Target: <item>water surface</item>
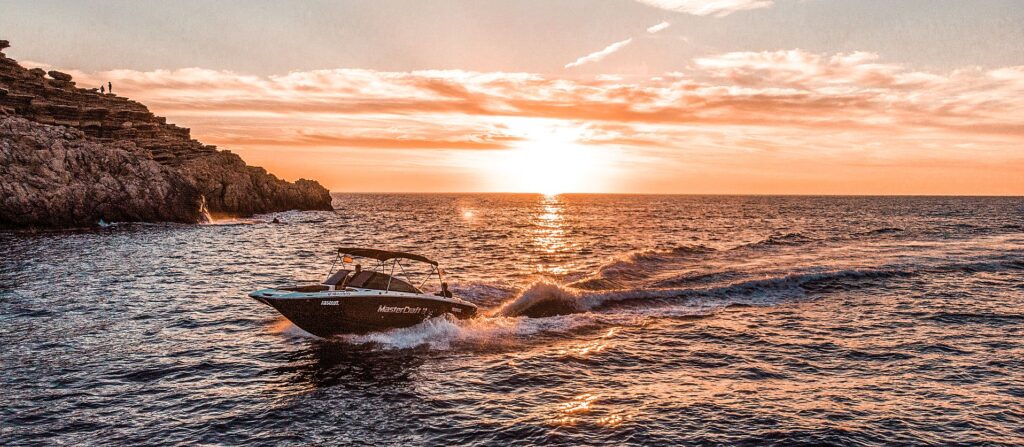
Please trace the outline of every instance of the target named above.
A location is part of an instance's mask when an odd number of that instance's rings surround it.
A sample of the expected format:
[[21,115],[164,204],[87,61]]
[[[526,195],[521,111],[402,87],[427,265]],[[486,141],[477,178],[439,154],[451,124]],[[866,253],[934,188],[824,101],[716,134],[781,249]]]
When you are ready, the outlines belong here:
[[[3,444],[434,444],[529,445],[542,444],[953,445],[1021,445],[1024,435],[1024,198],[751,197],[540,195],[365,195],[335,195],[336,212],[291,212],[201,226],[121,224],[96,230],[0,234],[0,378]],[[326,340],[309,336],[245,294],[251,290],[301,279],[322,280],[338,245],[361,245],[417,252],[442,261],[456,294],[479,305],[488,316],[470,322],[436,319],[408,329]],[[555,302],[572,312],[544,318],[524,317]]]

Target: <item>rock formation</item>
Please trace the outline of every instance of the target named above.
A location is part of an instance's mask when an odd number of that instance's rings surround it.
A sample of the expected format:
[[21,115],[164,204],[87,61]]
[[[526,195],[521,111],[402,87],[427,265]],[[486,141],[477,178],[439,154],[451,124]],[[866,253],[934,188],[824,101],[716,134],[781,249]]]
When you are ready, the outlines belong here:
[[196,222],[202,219],[201,202],[194,188],[171,169],[154,161],[148,151],[126,141],[100,143],[90,140],[80,131],[69,127],[38,124],[19,117],[0,117],[0,206],[0,220],[7,226],[69,227],[94,224],[100,219],[111,221],[159,221]]
[[314,181],[302,180],[292,183],[278,179],[261,168],[246,165],[239,156],[193,140],[188,129],[167,123],[166,118],[153,115],[143,104],[114,95],[78,88],[66,72],[26,69],[2,53],[9,43],[0,39],[0,227],[62,227],[94,225],[97,221],[156,221],[199,222],[203,217],[204,205],[210,212],[240,216],[293,209],[308,210],[331,210],[331,199],[327,190]]

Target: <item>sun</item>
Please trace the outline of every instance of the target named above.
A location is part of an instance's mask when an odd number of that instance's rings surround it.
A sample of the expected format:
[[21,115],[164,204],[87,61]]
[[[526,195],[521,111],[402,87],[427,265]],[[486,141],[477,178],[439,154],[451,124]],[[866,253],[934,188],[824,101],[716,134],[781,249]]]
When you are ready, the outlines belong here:
[[589,190],[589,184],[594,172],[588,165],[587,154],[577,146],[533,141],[522,146],[505,152],[498,157],[496,167],[499,172],[498,179],[505,190],[512,192],[536,192],[548,195],[554,195],[565,192],[584,192]]
[[509,128],[523,139],[513,148],[488,156],[486,163],[492,189],[507,192],[534,192],[549,195],[573,192],[599,192],[604,190],[611,156],[608,150],[594,146],[589,146],[580,142],[586,130],[563,124],[529,120],[510,123]]

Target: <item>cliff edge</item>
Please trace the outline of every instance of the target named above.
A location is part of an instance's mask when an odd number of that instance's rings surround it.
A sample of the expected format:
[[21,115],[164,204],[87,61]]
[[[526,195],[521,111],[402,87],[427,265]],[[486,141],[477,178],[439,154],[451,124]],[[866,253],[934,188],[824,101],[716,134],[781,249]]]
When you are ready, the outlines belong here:
[[203,221],[208,212],[239,216],[287,210],[332,210],[329,192],[315,181],[302,179],[292,183],[280,179],[258,167],[247,166],[238,155],[192,140],[189,129],[167,123],[166,118],[153,115],[145,105],[112,94],[77,88],[70,74],[25,68],[3,54],[9,43],[0,39],[0,227],[67,227],[95,225],[99,221],[168,221],[193,223]]

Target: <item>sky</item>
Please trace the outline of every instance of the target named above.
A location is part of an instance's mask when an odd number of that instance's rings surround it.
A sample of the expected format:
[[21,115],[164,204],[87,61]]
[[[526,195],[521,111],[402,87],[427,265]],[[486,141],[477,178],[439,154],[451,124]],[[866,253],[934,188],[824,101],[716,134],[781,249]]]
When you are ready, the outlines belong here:
[[12,41],[6,54],[27,66],[51,67],[73,74],[80,88],[112,81],[116,93],[136,99],[170,121],[192,129],[194,138],[229,150],[285,179],[313,178],[334,191],[459,191],[735,194],[1024,194],[1024,2],[1017,0],[819,0],[315,1],[0,1],[0,38]]

